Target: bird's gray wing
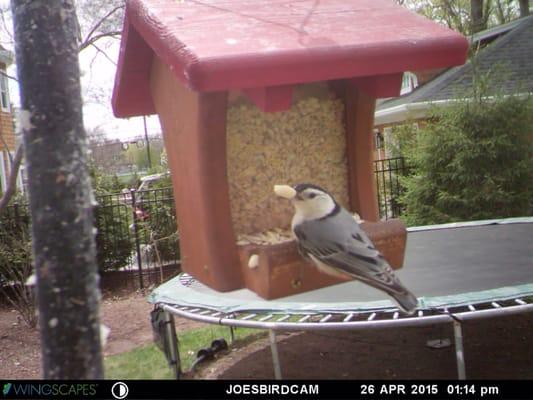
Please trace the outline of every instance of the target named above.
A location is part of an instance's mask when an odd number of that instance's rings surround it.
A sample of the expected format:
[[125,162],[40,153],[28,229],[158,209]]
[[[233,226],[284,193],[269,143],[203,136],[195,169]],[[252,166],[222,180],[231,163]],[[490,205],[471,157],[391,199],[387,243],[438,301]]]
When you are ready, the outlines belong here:
[[338,269],[343,272],[372,286],[390,292],[402,292],[406,290],[395,275],[391,268],[382,255],[373,245],[354,219],[350,221],[345,220],[340,223],[338,219],[333,226],[328,226],[328,222],[323,221],[319,224],[315,222],[307,222],[295,227],[294,232],[298,240],[299,251],[307,258],[312,256],[327,265]]

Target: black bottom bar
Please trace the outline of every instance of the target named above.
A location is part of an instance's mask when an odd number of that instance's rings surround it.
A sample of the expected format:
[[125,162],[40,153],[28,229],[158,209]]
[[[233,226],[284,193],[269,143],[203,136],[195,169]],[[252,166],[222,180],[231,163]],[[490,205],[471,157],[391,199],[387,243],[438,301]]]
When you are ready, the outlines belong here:
[[531,389],[533,381],[485,380],[467,381],[312,381],[264,381],[250,380],[228,381],[202,381],[198,380],[180,381],[36,381],[2,381],[3,398],[16,399],[57,399],[183,399],[237,399],[254,398],[275,399],[279,398],[310,399],[485,399],[532,399]]

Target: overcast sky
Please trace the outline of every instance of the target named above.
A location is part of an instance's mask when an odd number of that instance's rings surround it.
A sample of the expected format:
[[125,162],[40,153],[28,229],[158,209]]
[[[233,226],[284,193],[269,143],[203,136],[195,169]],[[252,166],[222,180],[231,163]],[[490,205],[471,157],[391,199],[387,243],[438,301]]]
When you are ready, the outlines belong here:
[[[144,130],[142,118],[140,117],[128,119],[118,119],[113,116],[111,105],[111,97],[116,70],[116,66],[108,59],[100,55],[95,58],[96,51],[92,48],[88,48],[80,53],[80,67],[82,75],[82,83],[85,103],[84,110],[84,119],[86,127],[90,129],[101,125],[108,137],[129,138],[144,135]],[[119,47],[119,42],[113,39],[106,50],[106,54],[116,63],[118,59]],[[158,118],[155,116],[147,117],[147,123],[149,134],[155,134],[161,131]],[[99,94],[100,90],[103,97],[97,99],[89,93],[96,90]]]
[[[84,101],[84,120],[87,131],[99,126],[108,138],[119,138],[125,140],[144,135],[144,128],[142,118],[118,119],[113,116],[110,102],[116,69],[114,63],[118,61],[119,41],[110,39],[106,42],[102,41],[97,42],[100,48],[104,48],[109,59],[101,55],[96,56],[96,50],[90,47],[82,51],[79,58],[80,62],[82,89],[82,94]],[[157,134],[161,131],[157,116],[147,117],[148,131],[150,135]],[[16,107],[20,106],[17,82],[10,80],[10,93],[11,101]],[[14,51],[14,47],[11,39],[5,31],[0,31],[0,42],[4,48]],[[8,74],[16,77],[16,64],[8,67]],[[0,0],[0,6],[9,5],[10,0]],[[12,22],[6,21],[9,26]]]

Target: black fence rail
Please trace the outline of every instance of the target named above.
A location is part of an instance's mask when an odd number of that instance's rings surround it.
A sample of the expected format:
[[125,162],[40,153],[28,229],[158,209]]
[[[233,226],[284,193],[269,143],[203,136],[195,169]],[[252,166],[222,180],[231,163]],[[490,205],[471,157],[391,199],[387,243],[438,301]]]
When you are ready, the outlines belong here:
[[[142,191],[130,191],[114,194],[97,196],[97,205],[94,210],[98,266],[102,277],[102,286],[104,290],[144,288],[161,283],[178,272],[180,264],[179,243],[172,188],[164,188]],[[29,232],[30,218],[27,204],[17,203],[7,207],[0,219],[0,249],[22,231]],[[2,275],[1,261],[0,259],[0,275]]]
[[399,177],[409,174],[409,169],[403,157],[392,158],[374,161],[374,170],[376,181],[378,202],[380,213],[380,217],[384,219],[396,218],[403,214],[403,208],[398,199],[402,194],[402,188]]

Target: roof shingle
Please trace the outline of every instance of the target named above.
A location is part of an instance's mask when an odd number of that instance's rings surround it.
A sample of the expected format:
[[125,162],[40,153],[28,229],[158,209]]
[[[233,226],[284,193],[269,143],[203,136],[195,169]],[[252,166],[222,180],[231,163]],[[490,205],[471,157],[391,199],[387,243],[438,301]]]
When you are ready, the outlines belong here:
[[491,72],[496,74],[489,82],[489,93],[500,91],[505,94],[533,92],[533,16],[525,18],[513,29],[484,48],[479,51],[474,64],[470,61],[464,65],[452,68],[444,72],[435,78],[406,95],[379,103],[378,109],[383,110],[404,104],[430,102],[456,98],[464,96],[471,92],[474,72],[480,76]]

